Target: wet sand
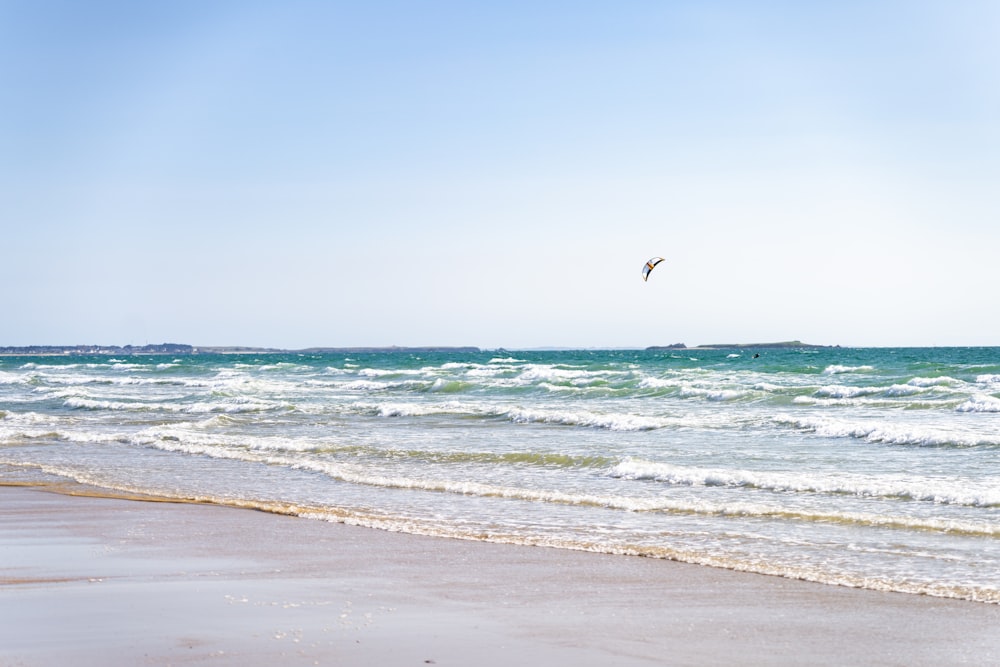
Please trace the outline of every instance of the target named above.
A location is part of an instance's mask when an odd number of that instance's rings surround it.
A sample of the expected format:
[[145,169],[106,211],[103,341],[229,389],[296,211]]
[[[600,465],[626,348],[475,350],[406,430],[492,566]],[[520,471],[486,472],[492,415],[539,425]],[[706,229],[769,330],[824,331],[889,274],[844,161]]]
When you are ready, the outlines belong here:
[[0,665],[467,665],[488,666],[535,665],[909,665],[1000,664],[1000,605],[842,588],[664,561],[413,536],[225,507],[68,496],[37,488],[0,487]]

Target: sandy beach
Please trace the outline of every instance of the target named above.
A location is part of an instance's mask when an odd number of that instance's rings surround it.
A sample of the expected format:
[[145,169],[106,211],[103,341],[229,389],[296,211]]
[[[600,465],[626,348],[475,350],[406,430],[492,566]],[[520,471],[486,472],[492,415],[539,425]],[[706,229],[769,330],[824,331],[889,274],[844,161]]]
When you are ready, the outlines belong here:
[[650,559],[421,537],[224,507],[64,495],[41,488],[5,487],[0,489],[0,655],[1,665],[414,665],[645,665],[798,664],[935,665],[1000,663],[1000,606],[919,596],[850,589]]

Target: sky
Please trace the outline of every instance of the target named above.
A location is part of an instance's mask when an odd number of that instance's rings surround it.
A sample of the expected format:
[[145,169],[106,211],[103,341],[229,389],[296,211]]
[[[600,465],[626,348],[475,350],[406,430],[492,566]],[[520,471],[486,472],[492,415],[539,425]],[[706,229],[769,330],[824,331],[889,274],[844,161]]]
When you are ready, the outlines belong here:
[[[604,347],[785,341],[851,346],[1000,345],[1000,3],[989,1],[615,1],[405,2],[203,0],[121,1],[0,0],[0,345],[177,343],[274,347],[470,345],[485,348]],[[652,255],[666,258],[644,283],[640,269]]]

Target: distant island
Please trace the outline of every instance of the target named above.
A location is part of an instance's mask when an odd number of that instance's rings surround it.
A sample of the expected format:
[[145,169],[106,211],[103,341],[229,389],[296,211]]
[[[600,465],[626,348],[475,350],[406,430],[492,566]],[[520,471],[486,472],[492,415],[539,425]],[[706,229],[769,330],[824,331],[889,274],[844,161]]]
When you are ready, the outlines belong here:
[[435,346],[409,347],[390,346],[386,347],[317,347],[295,350],[238,346],[194,346],[186,344],[163,343],[138,346],[128,345],[64,345],[14,346],[0,347],[0,355],[13,356],[97,355],[187,355],[210,354],[355,354],[391,352],[427,353],[436,352],[477,353],[481,351],[479,347],[457,347]]
[[762,343],[726,343],[718,344],[700,345],[693,347],[689,347],[682,343],[678,343],[665,346],[654,346],[648,347],[645,349],[649,351],[672,350],[690,350],[735,349],[745,349],[749,348],[758,349],[814,348],[819,348],[840,347],[834,346],[808,344],[794,339],[794,341],[789,341]]

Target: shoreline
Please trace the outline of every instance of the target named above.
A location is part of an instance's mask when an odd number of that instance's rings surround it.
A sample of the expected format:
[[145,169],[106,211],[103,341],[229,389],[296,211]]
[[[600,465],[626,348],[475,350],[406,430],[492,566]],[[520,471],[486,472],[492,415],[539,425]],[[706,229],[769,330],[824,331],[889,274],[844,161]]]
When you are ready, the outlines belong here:
[[0,486],[0,592],[9,611],[0,627],[0,663],[46,666],[60,664],[310,664],[449,665],[572,664],[585,665],[724,664],[983,664],[1000,662],[1000,605],[839,587],[660,560],[410,535],[222,506],[67,494],[54,487]]

